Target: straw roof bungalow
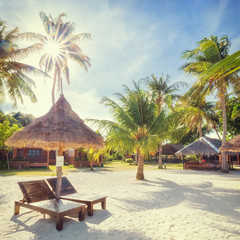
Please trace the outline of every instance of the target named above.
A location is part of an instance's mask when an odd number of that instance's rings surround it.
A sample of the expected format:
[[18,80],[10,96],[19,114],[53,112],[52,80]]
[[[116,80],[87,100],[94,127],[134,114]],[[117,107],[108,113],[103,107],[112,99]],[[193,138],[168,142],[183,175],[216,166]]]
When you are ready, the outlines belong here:
[[173,155],[178,151],[184,147],[184,145],[180,144],[175,144],[167,143],[169,144],[165,144],[162,148],[162,155]]
[[46,151],[60,149],[63,151],[72,148],[76,149],[81,147],[88,148],[100,148],[104,146],[103,139],[99,135],[86,125],[84,123],[75,112],[73,112],[70,105],[64,97],[62,93],[59,99],[52,107],[48,113],[41,117],[35,119],[32,123],[28,125],[24,128],[16,133],[5,142],[9,146],[17,148],[29,148],[33,147],[37,148],[41,148]]
[[238,135],[232,139],[224,144],[218,149],[221,151],[226,151],[239,153],[240,151],[240,135]]
[[211,138],[207,137],[201,137],[201,138],[175,153],[177,154],[190,155],[194,154],[211,155],[219,154],[220,151],[218,150],[221,145],[221,140]]

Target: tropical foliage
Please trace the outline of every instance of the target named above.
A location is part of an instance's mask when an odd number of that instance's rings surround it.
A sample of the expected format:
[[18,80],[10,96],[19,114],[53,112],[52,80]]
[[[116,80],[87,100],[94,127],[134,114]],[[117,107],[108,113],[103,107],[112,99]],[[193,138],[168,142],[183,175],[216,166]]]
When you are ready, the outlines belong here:
[[17,37],[19,32],[17,28],[7,31],[6,23],[2,20],[0,20],[0,103],[3,103],[7,95],[13,103],[14,106],[16,106],[18,101],[23,102],[23,95],[29,97],[32,102],[36,102],[37,100],[32,88],[34,88],[35,84],[34,80],[29,77],[29,74],[39,75],[42,76],[46,76],[43,72],[36,68],[32,66],[17,61],[20,60],[27,56],[31,50],[28,48],[20,49],[16,43]]
[[[240,104],[237,98],[235,97],[230,97],[232,98],[228,98],[226,102],[227,110],[227,124],[228,128],[227,135],[227,140],[231,140],[232,138],[240,133]],[[223,128],[222,114],[221,110],[218,110],[217,113],[218,117],[218,121],[219,121],[217,125],[218,130],[221,132]]]
[[74,24],[70,22],[64,22],[62,18],[67,15],[63,13],[58,16],[55,20],[50,14],[48,15],[43,12],[40,12],[40,17],[42,21],[46,34],[32,33],[31,32],[19,34],[19,39],[25,39],[33,41],[37,41],[33,45],[28,48],[43,53],[39,62],[40,67],[45,69],[43,70],[48,73],[53,72],[52,100],[52,104],[56,103],[55,102],[55,87],[57,83],[59,90],[61,87],[61,79],[62,75],[64,75],[69,85],[70,84],[68,59],[75,61],[87,71],[90,64],[90,59],[85,55],[83,53],[80,47],[75,43],[86,38],[90,38],[90,33],[83,33],[74,35]]
[[9,170],[9,164],[8,153],[12,149],[5,145],[5,141],[15,132],[19,130],[20,130],[19,126],[15,124],[12,125],[12,127],[8,121],[4,121],[3,123],[0,123],[0,152],[1,152],[6,156],[8,168]]
[[[163,75],[159,78],[152,74],[151,77],[146,77],[148,78],[143,79],[144,82],[147,86],[149,90],[153,100],[155,103],[157,107],[157,114],[160,114],[162,110],[164,107],[168,108],[172,110],[174,109],[174,104],[180,97],[180,95],[175,93],[180,90],[180,87],[188,85],[184,82],[174,82],[176,83],[170,85],[169,82],[169,76],[167,75]],[[162,161],[162,143],[166,138],[166,136],[165,131],[161,131],[159,135],[159,139],[158,154],[159,157],[158,168],[163,168]]]
[[167,132],[167,121],[165,121],[165,117],[166,113],[163,109],[159,115],[157,112],[157,107],[149,93],[141,89],[139,83],[134,82],[134,90],[129,89],[125,84],[124,87],[124,94],[116,93],[115,96],[118,100],[118,102],[105,96],[102,100],[102,103],[109,108],[114,121],[104,120],[88,119],[87,121],[92,123],[102,130],[106,130],[107,134],[105,143],[108,150],[115,150],[117,149],[125,153],[137,153],[138,159],[138,168],[136,178],[140,180],[144,179],[143,167],[144,165],[144,156],[147,156],[150,151],[157,149],[159,139],[158,134],[162,128]]
[[[224,144],[226,141],[226,130],[227,125],[226,120],[226,106],[225,101],[227,90],[231,85],[235,89],[239,89],[239,76],[235,73],[233,73],[224,78],[200,78],[199,76],[208,70],[223,59],[225,59],[228,55],[229,50],[230,46],[230,42],[226,35],[220,39],[214,35],[209,38],[205,38],[198,43],[198,47],[192,50],[185,51],[182,57],[189,61],[181,67],[185,72],[199,77],[190,90],[192,97],[197,97],[202,94],[205,95],[211,94],[216,92],[222,109],[223,127],[223,132],[222,143]],[[222,172],[228,172],[225,155],[223,153],[222,158]]]
[[0,123],[3,123],[4,121],[8,121],[11,127],[14,124],[18,125],[20,128],[23,127],[24,127],[32,122],[35,118],[33,115],[29,114],[27,114],[19,112],[12,112],[8,114],[5,115],[1,110],[0,113]]

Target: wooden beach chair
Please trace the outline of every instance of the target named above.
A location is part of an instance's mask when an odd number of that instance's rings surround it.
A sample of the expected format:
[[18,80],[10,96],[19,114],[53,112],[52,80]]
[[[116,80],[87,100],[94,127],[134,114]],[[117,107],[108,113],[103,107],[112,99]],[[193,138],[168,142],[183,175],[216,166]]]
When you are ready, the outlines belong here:
[[57,201],[48,185],[47,185],[46,181],[42,180],[37,181],[17,182],[23,194],[23,200],[19,201],[15,201],[14,215],[18,215],[20,211],[20,207],[28,208],[39,212],[43,214],[47,214],[56,218],[56,228],[59,232],[63,227],[63,217],[71,215],[73,213],[78,213],[78,217],[79,221],[84,220],[84,210],[86,205],[81,203],[71,202],[73,201],[59,200]]
[[[102,203],[101,204],[102,209],[106,209],[106,200],[107,196],[86,195],[81,194],[80,195],[66,177],[63,177],[62,180],[61,190],[60,194],[60,198],[63,199],[72,201],[86,204],[87,205],[88,215],[91,216],[93,215],[93,205],[98,203]],[[57,178],[51,178],[47,179],[48,182],[52,188],[54,192],[56,192],[56,188]]]

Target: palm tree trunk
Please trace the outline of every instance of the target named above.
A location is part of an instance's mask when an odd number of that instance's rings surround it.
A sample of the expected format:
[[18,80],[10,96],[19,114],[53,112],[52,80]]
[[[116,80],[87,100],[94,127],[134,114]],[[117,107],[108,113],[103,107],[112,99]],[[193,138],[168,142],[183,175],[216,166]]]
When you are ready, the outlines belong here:
[[159,169],[163,169],[162,160],[162,142],[159,143],[159,149],[158,147],[159,153],[158,166]]
[[90,171],[93,171],[93,161],[90,161]]
[[7,165],[9,171],[10,167],[8,155],[8,150],[6,153]]
[[[226,143],[226,136],[227,126],[226,111],[225,96],[223,93],[221,98],[222,106],[222,110],[223,126],[223,130],[222,145]],[[221,152],[222,163],[221,164],[221,171],[224,173],[229,173],[229,169],[228,168],[226,158],[226,152]]]
[[144,172],[143,174],[144,161],[143,157],[140,153],[140,151],[136,151],[138,152],[138,166],[136,178],[138,180],[144,180]]
[[202,126],[202,118],[200,115],[199,124],[199,136],[200,138],[203,137]]
[[53,82],[52,91],[52,105],[56,104],[55,103],[55,90],[56,80],[57,74],[57,70],[55,69]]
[[222,140],[215,126],[214,125],[214,129],[220,141],[221,140]]

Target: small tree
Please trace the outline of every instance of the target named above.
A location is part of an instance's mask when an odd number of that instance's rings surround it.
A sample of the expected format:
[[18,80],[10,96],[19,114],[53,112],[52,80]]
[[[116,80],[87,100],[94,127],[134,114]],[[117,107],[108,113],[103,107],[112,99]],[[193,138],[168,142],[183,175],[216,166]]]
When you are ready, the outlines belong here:
[[93,171],[93,163],[94,161],[99,162],[99,158],[100,156],[103,152],[102,148],[101,150],[95,150],[91,148],[92,149],[88,149],[84,150],[87,155],[89,163],[90,163],[90,170]]
[[10,168],[9,166],[9,162],[8,155],[11,148],[7,146],[5,146],[5,142],[9,137],[13,135],[13,133],[21,129],[17,126],[19,125],[13,124],[11,127],[9,121],[5,121],[2,123],[0,123],[0,151],[4,153],[6,157],[8,169]]

